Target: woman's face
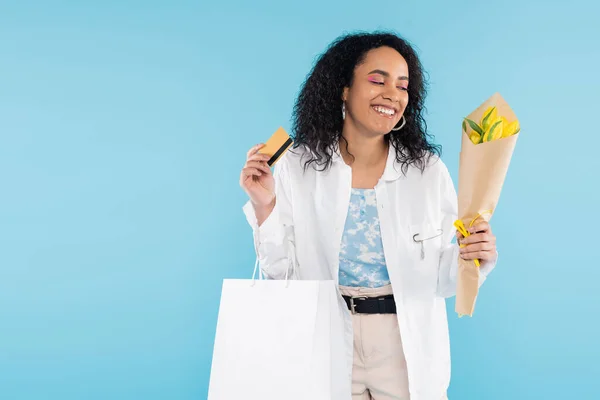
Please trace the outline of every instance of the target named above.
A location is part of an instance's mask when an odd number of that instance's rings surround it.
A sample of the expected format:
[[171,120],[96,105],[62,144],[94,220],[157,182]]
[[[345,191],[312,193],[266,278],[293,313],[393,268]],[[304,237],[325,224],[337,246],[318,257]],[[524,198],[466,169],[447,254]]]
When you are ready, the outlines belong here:
[[408,102],[408,66],[404,58],[395,50],[389,47],[382,47],[368,51],[363,63],[355,68],[352,86],[344,89],[343,96],[345,102],[346,118],[344,124],[352,124],[358,129],[373,135],[384,135],[390,132],[399,122]]

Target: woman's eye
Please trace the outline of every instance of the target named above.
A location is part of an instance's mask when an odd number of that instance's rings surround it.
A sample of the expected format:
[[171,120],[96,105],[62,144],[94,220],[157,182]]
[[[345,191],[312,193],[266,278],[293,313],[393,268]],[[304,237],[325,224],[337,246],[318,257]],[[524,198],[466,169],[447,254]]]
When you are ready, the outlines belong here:
[[384,85],[384,81],[380,81],[379,79],[374,77],[370,77],[369,79],[368,77],[369,82],[373,83],[374,84],[380,85]]

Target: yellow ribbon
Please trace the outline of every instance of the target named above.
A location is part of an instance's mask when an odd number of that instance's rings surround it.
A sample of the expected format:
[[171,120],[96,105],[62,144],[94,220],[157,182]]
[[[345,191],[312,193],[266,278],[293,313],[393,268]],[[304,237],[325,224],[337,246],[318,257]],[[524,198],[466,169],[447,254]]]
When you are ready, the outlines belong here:
[[[471,235],[471,234],[466,228],[462,220],[459,219],[454,222],[454,225],[457,229],[465,238]],[[474,224],[475,222],[485,214],[487,213],[491,214],[493,210],[487,210],[481,213],[480,213],[470,222],[469,227],[470,229]],[[480,267],[480,262],[478,259],[474,259],[474,262],[477,267]],[[461,248],[465,247],[465,245],[460,243],[459,247]]]

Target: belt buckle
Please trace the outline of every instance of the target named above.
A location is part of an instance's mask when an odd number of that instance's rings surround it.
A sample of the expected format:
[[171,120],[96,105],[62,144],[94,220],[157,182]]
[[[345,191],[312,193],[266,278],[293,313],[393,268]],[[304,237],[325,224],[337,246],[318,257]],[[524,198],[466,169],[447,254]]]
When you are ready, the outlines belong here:
[[355,299],[364,300],[365,300],[369,297],[363,296],[351,296],[350,298],[351,314],[355,315],[356,314],[355,307],[356,305],[354,301]]

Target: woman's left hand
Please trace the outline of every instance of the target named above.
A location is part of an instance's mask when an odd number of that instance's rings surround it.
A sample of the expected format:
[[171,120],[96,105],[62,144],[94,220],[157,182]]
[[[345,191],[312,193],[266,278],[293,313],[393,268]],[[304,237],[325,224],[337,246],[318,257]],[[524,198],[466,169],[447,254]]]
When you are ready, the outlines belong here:
[[456,235],[459,245],[465,244],[465,247],[459,249],[461,258],[468,260],[478,259],[481,261],[486,261],[495,260],[497,256],[496,249],[496,238],[493,234],[490,225],[487,220],[467,229],[472,234],[465,239],[461,233],[457,231]]

